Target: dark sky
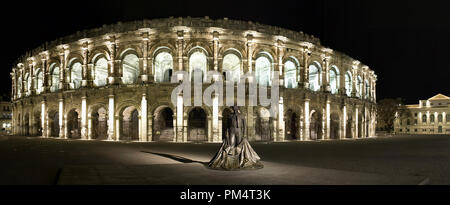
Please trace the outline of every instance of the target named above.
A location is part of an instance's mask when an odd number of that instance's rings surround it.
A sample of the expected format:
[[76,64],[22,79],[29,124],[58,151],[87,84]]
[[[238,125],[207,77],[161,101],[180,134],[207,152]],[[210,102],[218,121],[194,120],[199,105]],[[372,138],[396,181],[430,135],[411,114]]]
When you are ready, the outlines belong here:
[[4,9],[11,11],[2,13],[3,57],[2,62],[3,72],[0,79],[3,84],[1,92],[10,92],[11,81],[9,75],[13,62],[21,55],[45,42],[85,29],[100,27],[104,24],[111,24],[121,21],[184,16],[200,17],[207,16],[214,19],[226,17],[239,20],[248,20],[304,32],[320,38],[323,45],[345,53],[369,66],[378,75],[377,90],[377,99],[402,97],[406,103],[417,103],[419,99],[426,99],[438,93],[450,95],[450,60],[450,8],[446,1],[387,1],[383,0],[359,1],[328,1],[324,0],[294,1],[207,1],[203,2],[166,0],[154,1],[127,1],[56,1],[52,2],[34,1],[15,1]]

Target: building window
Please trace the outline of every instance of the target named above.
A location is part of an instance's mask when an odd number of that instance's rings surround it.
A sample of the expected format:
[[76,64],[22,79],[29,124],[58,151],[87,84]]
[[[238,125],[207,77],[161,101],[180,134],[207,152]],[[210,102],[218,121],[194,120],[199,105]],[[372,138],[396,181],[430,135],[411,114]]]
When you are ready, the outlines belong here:
[[434,123],[435,119],[434,115],[430,115],[430,122],[433,123]]
[[414,121],[415,126],[416,124],[417,126],[418,121],[416,118]]
[[419,115],[416,113],[414,113],[414,116],[417,117]]
[[402,132],[402,129],[401,129],[398,131]]
[[426,129],[422,129],[422,132],[426,132]]
[[438,117],[438,122],[442,123],[443,122],[443,118],[442,114],[439,114]]
[[418,132],[418,130],[416,129],[414,129],[414,132]]
[[422,118],[422,122],[425,123],[427,122],[427,115],[423,115]]
[[410,119],[407,119],[407,125],[410,125]]
[[447,113],[446,118],[447,123],[450,123],[450,114],[448,114]]

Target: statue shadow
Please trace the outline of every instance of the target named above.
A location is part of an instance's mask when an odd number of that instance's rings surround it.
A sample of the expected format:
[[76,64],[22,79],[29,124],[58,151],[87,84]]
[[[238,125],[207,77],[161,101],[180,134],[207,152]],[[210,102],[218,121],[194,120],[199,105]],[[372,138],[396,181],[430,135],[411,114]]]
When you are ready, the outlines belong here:
[[142,151],[140,152],[152,154],[160,156],[167,158],[183,163],[197,163],[201,164],[206,167],[208,167],[208,162],[197,161],[195,160],[190,159],[176,155],[169,154],[163,153],[152,152],[146,151]]

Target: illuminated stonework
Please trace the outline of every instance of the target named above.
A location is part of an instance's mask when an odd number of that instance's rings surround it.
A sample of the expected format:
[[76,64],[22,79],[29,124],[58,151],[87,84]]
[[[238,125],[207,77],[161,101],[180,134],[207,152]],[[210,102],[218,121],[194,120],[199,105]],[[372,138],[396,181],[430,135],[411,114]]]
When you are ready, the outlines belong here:
[[302,33],[256,23],[224,19],[214,20],[207,18],[173,18],[138,21],[105,26],[101,28],[83,31],[51,42],[29,52],[18,60],[12,71],[13,133],[17,135],[35,135],[47,137],[107,140],[172,141],[178,142],[197,141],[221,142],[222,128],[230,112],[229,108],[219,106],[217,96],[213,100],[213,106],[193,107],[183,106],[183,99],[180,95],[176,106],[171,103],[171,92],[178,84],[168,82],[173,72],[180,71],[205,73],[212,70],[230,74],[228,81],[236,81],[245,73],[254,72],[258,83],[271,85],[273,72],[280,71],[280,85],[279,114],[271,118],[267,107],[241,107],[242,112],[246,113],[249,141],[269,141],[335,139],[370,137],[375,135],[376,74],[366,66],[346,55],[322,46],[317,38]]
[[406,105],[406,107],[409,111],[400,116],[397,113],[396,119],[394,123],[394,128],[396,133],[409,134],[450,134],[450,97],[440,94],[438,94],[427,100],[420,100],[419,104],[411,105]]

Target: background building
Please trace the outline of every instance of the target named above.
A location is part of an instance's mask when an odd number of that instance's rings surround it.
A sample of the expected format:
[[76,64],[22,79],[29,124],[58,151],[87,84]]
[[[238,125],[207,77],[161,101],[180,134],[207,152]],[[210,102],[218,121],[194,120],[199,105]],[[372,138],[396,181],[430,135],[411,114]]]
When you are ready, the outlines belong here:
[[[246,106],[241,108],[247,120],[247,135],[251,141],[277,141],[358,138],[374,136],[376,109],[376,75],[369,67],[344,54],[321,45],[319,39],[303,33],[255,23],[225,19],[193,18],[187,17],[149,20],[121,23],[76,33],[46,44],[29,52],[18,60],[11,73],[12,83],[14,134],[50,137],[107,140],[166,141],[182,142],[195,141],[220,142],[230,109],[224,106],[183,106],[182,102],[174,106],[171,102],[171,92],[178,84],[169,82],[172,72],[180,71],[204,73],[205,78],[208,71],[231,74],[232,78],[224,80],[235,82],[245,73],[254,72],[258,84],[271,85],[274,70],[280,72],[280,82],[279,115],[270,117],[268,107],[258,106]],[[210,83],[203,82],[205,89]]]
[[450,134],[450,97],[440,94],[438,94],[433,97],[426,100],[419,100],[419,104],[411,105],[406,105],[407,112],[403,112],[401,115],[397,113],[395,124],[395,133],[418,134]]
[[12,105],[8,96],[4,95],[2,97],[1,95],[0,108],[0,134],[11,134],[12,126],[11,120],[12,118]]

